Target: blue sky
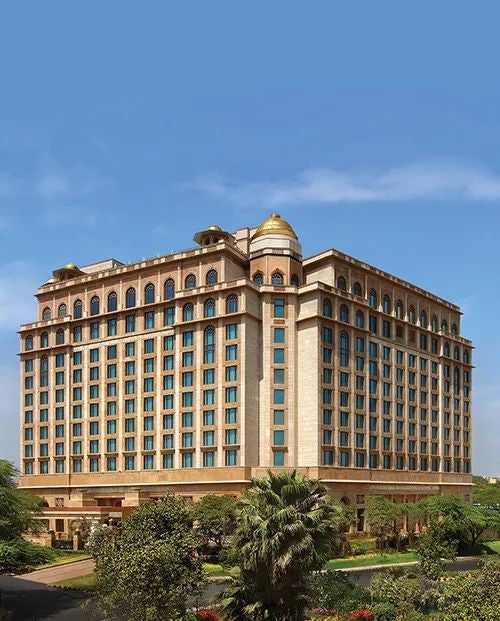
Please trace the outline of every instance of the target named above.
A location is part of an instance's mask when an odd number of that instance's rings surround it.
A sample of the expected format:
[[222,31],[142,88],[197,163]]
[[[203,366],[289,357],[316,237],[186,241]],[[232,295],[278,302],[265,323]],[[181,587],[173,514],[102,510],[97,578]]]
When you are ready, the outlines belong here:
[[500,475],[500,334],[496,322],[500,298],[499,258],[500,208],[500,83],[498,77],[500,5],[496,2],[344,2],[190,2],[150,2],[106,1],[5,3],[0,20],[0,399],[0,456],[18,459],[18,408],[17,325],[36,317],[32,292],[54,269],[70,261],[83,264],[111,256],[127,262],[192,246],[194,231],[214,222],[228,229],[257,224],[271,211],[278,211],[294,225],[307,256],[332,246],[394,273],[463,306],[462,332],[475,343],[474,404],[474,472]]

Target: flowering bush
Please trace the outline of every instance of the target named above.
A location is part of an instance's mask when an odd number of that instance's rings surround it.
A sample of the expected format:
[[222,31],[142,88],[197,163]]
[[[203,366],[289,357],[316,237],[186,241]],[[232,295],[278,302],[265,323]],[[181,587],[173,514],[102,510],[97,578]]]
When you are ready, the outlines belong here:
[[318,607],[311,610],[311,612],[312,612],[319,615],[328,616],[334,616],[338,613],[337,612],[336,610],[329,609],[321,607]]
[[221,617],[219,613],[215,610],[211,609],[200,609],[195,612],[195,617],[197,621],[220,621]]
[[374,618],[374,613],[372,610],[368,609],[359,609],[351,612],[351,619],[354,621],[372,621]]

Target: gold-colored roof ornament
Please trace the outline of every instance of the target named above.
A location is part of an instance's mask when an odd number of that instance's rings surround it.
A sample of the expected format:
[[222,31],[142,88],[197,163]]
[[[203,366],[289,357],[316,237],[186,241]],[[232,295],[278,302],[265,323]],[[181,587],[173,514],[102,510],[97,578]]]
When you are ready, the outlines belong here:
[[290,224],[285,220],[281,218],[280,214],[273,213],[263,222],[258,226],[256,231],[252,237],[252,240],[262,236],[276,234],[291,237],[297,240],[298,238]]
[[205,246],[217,244],[221,241],[227,241],[233,244],[234,239],[231,234],[223,230],[217,225],[210,225],[205,229],[196,233],[193,240],[201,246]]

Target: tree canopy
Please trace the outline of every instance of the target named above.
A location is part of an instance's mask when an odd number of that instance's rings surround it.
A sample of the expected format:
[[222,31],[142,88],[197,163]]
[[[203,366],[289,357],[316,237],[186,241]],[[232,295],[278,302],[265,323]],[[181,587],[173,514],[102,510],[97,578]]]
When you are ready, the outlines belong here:
[[236,511],[237,501],[234,497],[226,495],[220,496],[210,495],[206,495],[194,506],[194,513],[198,527],[203,538],[207,542],[212,542],[222,547],[224,540],[234,531],[236,524]]
[[42,501],[40,498],[17,488],[16,483],[18,472],[14,465],[8,461],[0,459],[0,541],[6,541],[13,540],[20,537],[24,532],[40,530],[42,524],[35,518],[39,513]]
[[200,542],[199,533],[193,528],[192,511],[184,499],[168,495],[163,501],[149,502],[142,505],[123,522],[121,537],[100,537],[100,544],[91,548],[96,561],[96,570],[99,587],[97,600],[100,608],[109,618],[127,621],[155,621],[160,618],[166,621],[178,621],[186,618],[186,604],[187,598],[198,594],[204,581],[202,564],[196,553],[196,549]]
[[307,603],[309,574],[313,571],[321,568],[330,555],[332,544],[340,532],[348,526],[350,517],[343,505],[332,500],[323,486],[294,471],[275,474],[269,472],[266,478],[254,480],[239,504],[238,525],[232,540],[240,559],[240,577],[232,588],[225,592],[224,609],[227,618],[235,621],[272,619],[276,621],[302,620]]

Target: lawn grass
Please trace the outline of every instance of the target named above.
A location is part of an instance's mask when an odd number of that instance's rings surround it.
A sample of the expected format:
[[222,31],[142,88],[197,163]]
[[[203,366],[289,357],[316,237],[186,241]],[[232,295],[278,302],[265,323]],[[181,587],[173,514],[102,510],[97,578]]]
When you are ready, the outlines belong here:
[[497,540],[493,541],[486,541],[482,543],[485,547],[490,549],[493,553],[500,554],[500,540]]
[[[367,554],[342,558],[332,559],[325,564],[325,569],[338,569],[364,567],[375,565],[385,565],[395,563],[406,563],[418,561],[417,553],[413,551],[407,552],[391,552],[384,554],[379,553],[373,554]],[[205,572],[209,577],[218,576],[227,576],[231,570],[226,569],[218,564],[205,563],[203,566]]]
[[204,572],[210,577],[219,576],[227,576],[230,570],[226,569],[219,564],[208,563],[204,563],[203,568]]
[[55,554],[55,558],[48,563],[36,567],[36,570],[48,568],[80,560],[84,560],[91,557],[87,552],[83,551],[76,551],[56,550],[52,550]]
[[84,590],[95,590],[97,587],[97,577],[95,573],[90,574],[65,580],[58,582],[51,586],[65,587]]
[[375,565],[384,565],[396,563],[406,563],[418,561],[418,556],[416,552],[411,551],[405,552],[389,552],[384,554],[380,553],[372,554],[367,554],[351,557],[332,559],[326,563],[325,568],[334,570],[348,568],[365,567]]

